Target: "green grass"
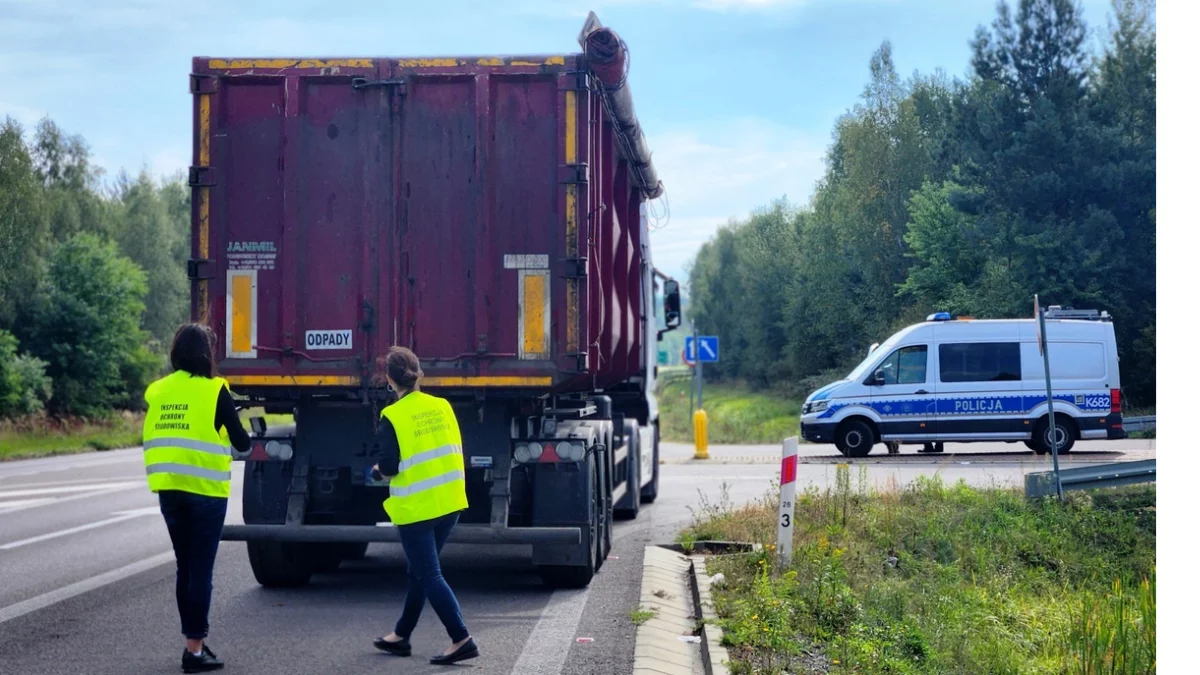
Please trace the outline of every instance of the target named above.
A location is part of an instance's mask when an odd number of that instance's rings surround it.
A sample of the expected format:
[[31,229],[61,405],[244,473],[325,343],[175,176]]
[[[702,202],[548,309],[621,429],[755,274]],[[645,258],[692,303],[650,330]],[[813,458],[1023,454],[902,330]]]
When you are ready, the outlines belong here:
[[639,626],[643,625],[656,616],[656,611],[640,608],[639,608],[632,611],[630,617],[633,624]]
[[[142,441],[143,415],[126,412],[113,415],[109,420],[54,419],[39,417],[0,423],[0,461],[126,448],[139,446]],[[292,415],[264,415],[262,408],[242,410],[240,415],[246,430],[250,429],[249,416],[265,416],[268,429],[293,423]]]
[[[710,444],[735,444],[778,443],[788,436],[797,435],[803,397],[791,397],[771,391],[754,391],[744,385],[725,383],[713,383],[704,386],[704,407],[708,417]],[[674,442],[689,442],[693,441],[692,420],[689,410],[690,377],[685,373],[679,375],[671,374],[663,378],[658,394],[661,428],[664,440]]]
[[867,491],[863,473],[854,486],[848,467],[842,466],[834,490],[805,492],[796,499],[793,563],[783,566],[773,553],[778,502],[769,498],[743,508],[701,500],[693,525],[679,538],[753,541],[767,545],[759,553],[713,558],[708,571],[725,573],[727,583],[714,589],[714,600],[723,625],[735,673],[1035,673],[1129,674],[1155,672],[1155,487],[1145,486],[1090,493],[1071,493],[1065,505],[1049,500],[1030,502],[1017,490],[974,490],[962,484],[947,486],[938,479],[920,479],[904,490]]
[[133,447],[140,445],[142,438],[142,418],[140,414],[124,413],[107,420],[53,420],[45,418],[31,418],[14,422],[7,422],[0,426],[0,461]]

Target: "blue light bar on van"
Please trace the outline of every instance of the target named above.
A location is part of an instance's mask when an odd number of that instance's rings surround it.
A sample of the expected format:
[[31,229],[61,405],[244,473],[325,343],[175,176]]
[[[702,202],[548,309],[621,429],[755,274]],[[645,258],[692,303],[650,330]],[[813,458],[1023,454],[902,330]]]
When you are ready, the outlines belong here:
[[928,316],[926,321],[950,321],[952,318],[950,312],[938,312]]

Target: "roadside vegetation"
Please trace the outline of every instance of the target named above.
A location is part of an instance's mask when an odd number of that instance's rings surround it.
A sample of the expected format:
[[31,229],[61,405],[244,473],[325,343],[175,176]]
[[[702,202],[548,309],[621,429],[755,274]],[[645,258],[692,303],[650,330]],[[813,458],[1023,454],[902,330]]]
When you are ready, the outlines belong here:
[[[704,385],[704,407],[708,416],[710,444],[737,444],[780,443],[785,437],[797,435],[801,406],[804,399],[775,391],[754,391],[742,384],[723,382]],[[693,442],[693,432],[690,401],[692,381],[689,373],[682,373],[678,376],[665,380],[659,387],[658,399],[662,439],[671,442]]]
[[145,384],[166,371],[166,353],[175,328],[189,316],[186,267],[190,246],[189,228],[190,194],[180,175],[162,181],[144,172],[135,178],[123,173],[107,179],[93,162],[85,139],[68,134],[47,118],[28,131],[11,118],[0,119],[0,459],[137,445],[140,441],[140,412]]
[[774,549],[778,496],[741,508],[732,508],[727,499],[701,503],[679,541],[730,540],[763,543],[760,553],[715,557],[708,565],[710,574],[723,573],[726,580],[713,591],[736,674],[858,673],[867,674],[965,673],[1126,674],[1155,673],[1156,543],[1155,487],[1147,486],[1069,495],[1067,502],[1027,501],[1018,490],[976,490],[962,485],[946,485],[939,478],[921,479],[903,489],[868,490],[863,471],[855,479],[845,465],[838,467],[836,488],[799,494],[794,517],[794,555],[790,566],[778,562]]
[[0,421],[0,461],[93,451],[101,451],[134,447],[141,445],[143,415],[132,413],[110,415],[104,419],[62,418],[55,419],[38,416],[25,417],[18,421]]

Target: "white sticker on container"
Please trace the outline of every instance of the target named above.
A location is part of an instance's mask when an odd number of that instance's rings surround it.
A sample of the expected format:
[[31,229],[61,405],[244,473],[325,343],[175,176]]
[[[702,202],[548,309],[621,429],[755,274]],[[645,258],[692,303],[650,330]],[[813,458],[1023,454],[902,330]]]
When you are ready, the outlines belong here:
[[305,332],[305,347],[309,350],[349,350],[353,348],[352,338],[353,330],[317,330]]
[[549,265],[549,256],[545,254],[506,254],[504,257],[504,267],[507,269],[548,269]]
[[493,465],[493,456],[476,456],[472,455],[470,458],[470,466],[473,468],[491,468]]

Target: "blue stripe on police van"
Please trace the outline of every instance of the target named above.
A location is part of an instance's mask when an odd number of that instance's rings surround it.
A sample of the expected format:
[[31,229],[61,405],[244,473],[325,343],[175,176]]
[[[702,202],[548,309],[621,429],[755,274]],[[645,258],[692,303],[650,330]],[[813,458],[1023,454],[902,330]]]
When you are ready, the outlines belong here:
[[[1023,395],[1019,396],[987,396],[932,398],[901,400],[864,400],[860,402],[832,404],[819,418],[830,418],[840,410],[851,405],[870,408],[882,417],[923,416],[931,414],[948,415],[986,415],[1025,414],[1047,401],[1044,395]],[[1109,393],[1093,394],[1061,394],[1053,396],[1055,401],[1067,403],[1084,412],[1107,412],[1111,409]]]
[[832,383],[818,390],[811,396],[810,401],[826,400],[837,387],[845,382],[845,380]]

